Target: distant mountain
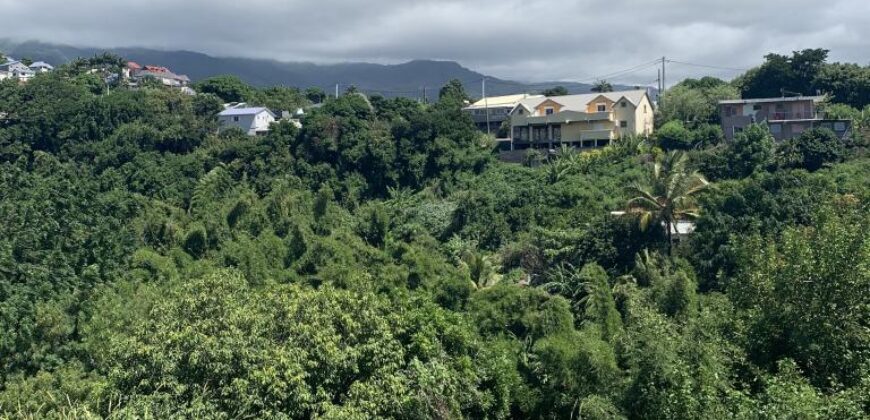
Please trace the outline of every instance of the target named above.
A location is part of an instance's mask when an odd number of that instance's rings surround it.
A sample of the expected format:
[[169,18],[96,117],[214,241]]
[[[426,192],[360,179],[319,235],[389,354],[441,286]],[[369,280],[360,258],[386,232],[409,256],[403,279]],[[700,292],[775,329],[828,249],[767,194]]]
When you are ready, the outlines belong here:
[[[452,79],[460,79],[471,96],[480,97],[483,74],[468,69],[453,61],[415,60],[400,64],[388,65],[365,63],[318,64],[303,62],[284,62],[273,60],[223,57],[215,57],[192,51],[166,51],[143,48],[112,48],[108,49],[67,46],[33,41],[14,43],[10,41],[0,41],[0,50],[13,57],[45,61],[53,65],[59,65],[80,57],[90,57],[107,51],[140,63],[166,66],[178,73],[186,74],[194,81],[217,75],[232,74],[255,86],[273,86],[280,85],[304,88],[315,86],[332,93],[337,83],[342,91],[352,85],[365,93],[420,98],[425,94],[430,98],[437,97],[438,89]],[[566,87],[572,93],[585,93],[590,91],[591,85],[571,82],[554,82],[528,83],[506,80],[487,76],[486,89],[489,96],[528,92],[533,93],[559,85]],[[631,87],[613,86],[618,89]]]

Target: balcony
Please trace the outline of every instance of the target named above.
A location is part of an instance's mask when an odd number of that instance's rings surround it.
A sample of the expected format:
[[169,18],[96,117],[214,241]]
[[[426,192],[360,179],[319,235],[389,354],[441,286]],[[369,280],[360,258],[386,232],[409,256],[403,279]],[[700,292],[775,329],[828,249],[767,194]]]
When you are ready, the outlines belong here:
[[814,112],[773,112],[767,115],[767,120],[772,122],[781,121],[806,120],[820,120],[825,118],[824,112],[820,111]]
[[613,130],[609,129],[601,129],[599,130],[585,130],[580,132],[580,141],[591,140],[614,140]]

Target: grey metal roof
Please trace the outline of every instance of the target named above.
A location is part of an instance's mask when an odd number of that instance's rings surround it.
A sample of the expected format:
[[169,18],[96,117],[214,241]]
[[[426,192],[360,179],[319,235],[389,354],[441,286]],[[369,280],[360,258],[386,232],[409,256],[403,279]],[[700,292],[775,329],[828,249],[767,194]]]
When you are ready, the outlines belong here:
[[51,69],[55,68],[51,65],[45,62],[42,61],[38,61],[33,63],[28,67],[33,68],[45,68]]
[[824,95],[820,95],[818,96],[807,96],[785,97],[763,98],[744,99],[724,100],[719,101],[719,104],[751,104],[758,103],[781,102],[802,101],[811,100],[814,102],[821,102],[828,98]]
[[230,108],[223,111],[218,114],[220,116],[235,116],[252,115],[256,115],[264,111],[275,117],[274,113],[267,108],[263,107],[251,107],[249,108]]
[[152,77],[159,78],[170,79],[188,82],[191,80],[185,75],[179,75],[169,71],[165,72],[160,72],[148,70],[142,70],[135,72],[134,77],[138,78],[142,78],[150,76]]

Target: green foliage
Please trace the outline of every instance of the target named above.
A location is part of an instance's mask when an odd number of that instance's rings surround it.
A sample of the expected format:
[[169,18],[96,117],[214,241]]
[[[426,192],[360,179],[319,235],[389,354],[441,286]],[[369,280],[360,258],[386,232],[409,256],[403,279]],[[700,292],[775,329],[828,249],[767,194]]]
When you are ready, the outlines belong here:
[[663,149],[668,150],[683,149],[683,150],[691,148],[694,139],[690,130],[686,129],[680,121],[670,121],[656,131],[655,136],[658,143]]
[[[467,98],[458,80],[449,84],[436,104],[350,93],[328,100],[320,90],[256,89],[229,77],[204,81],[194,97],[167,88],[107,89],[102,79],[123,66],[121,58],[109,56],[78,61],[23,84],[0,82],[0,290],[0,418],[782,418],[865,418],[870,404],[867,330],[869,162],[852,141],[831,154],[822,131],[779,147],[774,161],[768,134],[754,128],[733,143],[723,144],[721,130],[703,120],[670,124],[659,132],[678,131],[685,152],[664,154],[643,138],[628,137],[600,150],[582,153],[566,148],[527,167],[496,162],[488,141],[460,108]],[[306,111],[302,129],[284,121],[256,139],[234,132],[216,133],[216,112],[231,98],[291,111],[313,100],[323,105]],[[665,224],[696,215],[696,231],[669,242]],[[707,78],[680,84],[691,91],[716,91],[722,82]],[[708,189],[696,166],[725,180]],[[610,215],[627,204],[637,218]],[[852,109],[830,105],[829,112],[856,116]]]
[[826,63],[829,51],[824,49],[807,49],[799,51],[794,51],[792,55],[769,54],[765,56],[765,63],[749,71],[734,81],[744,98],[777,97],[785,91],[808,95],[821,91],[831,94],[836,102],[847,104],[860,109],[870,103],[870,66],[844,63]]
[[721,150],[708,152],[701,162],[701,171],[713,179],[734,178],[743,178],[764,170],[767,166],[772,164],[774,159],[774,140],[765,125],[757,124],[751,124],[735,136],[733,140],[721,146]]
[[593,86],[590,90],[593,92],[603,93],[608,92],[612,92],[613,88],[612,84],[607,81],[602,79],[603,80],[598,80],[594,82]]
[[765,243],[758,237],[746,243],[740,253],[745,262],[730,290],[736,305],[742,309],[748,328],[748,346],[750,356],[761,365],[770,365],[785,357],[795,360],[815,385],[826,387],[851,386],[860,382],[867,373],[867,361],[870,357],[870,339],[866,332],[866,320],[870,317],[867,291],[870,286],[870,237],[867,232],[870,222],[866,213],[851,204],[840,215],[826,209],[815,216],[812,227],[786,229],[779,241]]
[[541,94],[548,97],[553,96],[564,96],[569,94],[568,90],[563,86],[554,86],[556,87],[549,88],[542,91]]
[[811,171],[816,171],[824,165],[839,162],[845,154],[845,145],[831,130],[823,128],[814,128],[803,132],[800,136],[787,140],[777,147],[777,159],[780,166],[792,168],[801,168]]
[[654,163],[644,182],[631,184],[627,189],[630,196],[626,206],[628,215],[637,217],[641,230],[664,228],[669,243],[668,252],[673,245],[673,236],[677,223],[684,220],[698,218],[699,210],[696,203],[696,196],[710,184],[699,172],[690,170],[687,155],[678,151],[670,153],[660,160]]
[[197,82],[194,86],[197,92],[215,95],[225,102],[244,102],[253,96],[254,90],[248,85],[235,76],[227,75],[216,76]]
[[740,94],[738,90],[722,80],[711,77],[705,77],[700,79],[686,79],[664,92],[660,98],[662,105],[659,110],[658,118],[664,122],[678,121],[692,127],[707,123],[718,124],[719,118],[718,101],[739,98]]

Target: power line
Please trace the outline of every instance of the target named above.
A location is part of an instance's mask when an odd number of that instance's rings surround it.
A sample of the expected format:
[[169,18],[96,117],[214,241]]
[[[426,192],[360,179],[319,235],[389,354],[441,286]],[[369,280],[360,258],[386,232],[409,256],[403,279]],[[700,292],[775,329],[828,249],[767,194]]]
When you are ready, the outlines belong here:
[[614,78],[623,76],[637,72],[653,66],[658,65],[661,61],[660,59],[657,59],[646,62],[624,69],[592,77],[586,79],[582,79],[575,82],[584,83],[611,78]]
[[668,58],[667,62],[672,63],[691,66],[698,67],[714,69],[734,71],[748,71],[748,69],[742,68],[725,67],[721,66],[709,65],[693,63],[675,60],[669,59]]

